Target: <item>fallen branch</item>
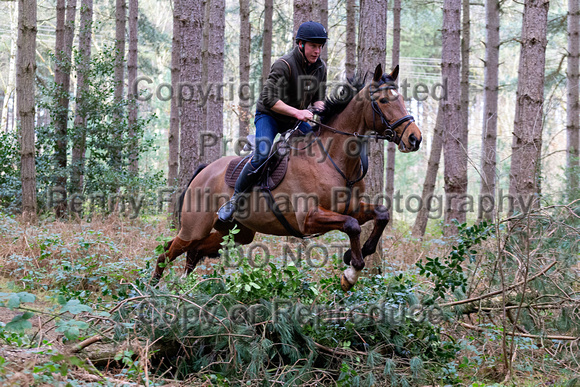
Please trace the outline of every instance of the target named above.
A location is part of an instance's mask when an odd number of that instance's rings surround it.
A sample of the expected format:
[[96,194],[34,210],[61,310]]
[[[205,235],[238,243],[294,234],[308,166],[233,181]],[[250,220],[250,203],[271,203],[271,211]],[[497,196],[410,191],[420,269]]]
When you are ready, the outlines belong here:
[[[544,336],[513,332],[506,332],[507,335],[537,339],[548,339],[552,340],[573,341],[580,340],[580,337],[565,336],[555,335],[546,335]],[[460,325],[466,328],[480,332],[484,333],[491,331],[488,329],[486,329],[469,324],[459,321],[457,321]]]
[[314,342],[314,345],[319,348],[329,353],[334,354],[349,356],[353,355],[354,354],[363,355],[368,355],[368,353],[354,350],[344,350],[337,348],[332,348],[322,345],[318,343]]
[[77,353],[84,349],[85,348],[93,344],[102,340],[102,336],[94,336],[92,337],[87,339],[79,343],[72,349],[72,353]]
[[[502,293],[502,292],[506,291],[506,292],[524,284],[524,280],[521,281],[504,289],[493,292],[485,294],[481,296],[471,298],[457,301],[443,304],[439,305],[441,307],[446,307],[460,305],[474,302],[479,301],[483,299],[495,296]],[[535,275],[527,280],[528,282],[533,280],[542,275],[546,272],[557,263],[554,261],[551,263]]]

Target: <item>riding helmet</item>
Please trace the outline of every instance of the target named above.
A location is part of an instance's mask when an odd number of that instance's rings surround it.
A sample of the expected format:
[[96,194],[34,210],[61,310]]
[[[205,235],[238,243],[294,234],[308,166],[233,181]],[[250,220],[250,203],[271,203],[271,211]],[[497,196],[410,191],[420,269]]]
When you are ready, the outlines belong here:
[[297,32],[295,40],[297,44],[299,40],[300,41],[305,41],[324,45],[328,38],[327,32],[323,25],[319,23],[311,21],[309,21],[301,24]]

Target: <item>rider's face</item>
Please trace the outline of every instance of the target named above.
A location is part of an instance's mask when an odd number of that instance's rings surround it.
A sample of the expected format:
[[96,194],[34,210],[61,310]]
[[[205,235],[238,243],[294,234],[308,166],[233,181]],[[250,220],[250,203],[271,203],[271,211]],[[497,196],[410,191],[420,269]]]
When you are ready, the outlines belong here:
[[307,59],[309,63],[314,64],[317,60],[320,55],[323,46],[324,45],[315,43],[309,42],[303,42],[304,48],[304,55],[306,59]]

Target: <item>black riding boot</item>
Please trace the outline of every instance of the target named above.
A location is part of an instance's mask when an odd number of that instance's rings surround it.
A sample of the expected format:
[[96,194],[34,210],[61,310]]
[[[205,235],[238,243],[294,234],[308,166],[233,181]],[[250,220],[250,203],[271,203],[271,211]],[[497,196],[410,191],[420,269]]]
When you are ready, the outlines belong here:
[[248,190],[252,188],[259,178],[259,175],[251,164],[251,160],[246,163],[246,164],[242,170],[236,182],[233,197],[221,207],[218,212],[218,217],[221,222],[232,222],[234,215],[238,208],[239,201],[242,195]]

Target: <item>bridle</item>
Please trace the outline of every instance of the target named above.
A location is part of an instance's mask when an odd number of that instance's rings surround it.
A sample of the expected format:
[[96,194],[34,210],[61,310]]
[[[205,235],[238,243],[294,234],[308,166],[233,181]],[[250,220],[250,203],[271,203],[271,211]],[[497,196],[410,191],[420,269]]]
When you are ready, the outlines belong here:
[[[379,91],[392,89],[393,90],[397,90],[396,86],[387,84],[385,86],[377,88],[373,90],[372,85],[369,89],[369,96],[371,100],[371,106],[373,110],[373,131],[376,132],[375,119],[376,114],[380,117],[381,121],[386,127],[385,134],[378,137],[399,145],[407,129],[414,120],[414,116],[407,115],[399,119],[391,124],[380,109],[373,94]],[[396,133],[395,129],[407,121],[408,123],[404,128],[400,136]],[[391,102],[387,99],[387,103]]]
[[[379,140],[380,139],[389,141],[399,145],[407,129],[414,120],[413,115],[407,115],[399,119],[391,124],[380,109],[373,94],[379,91],[391,89],[395,90],[398,88],[393,85],[387,85],[373,90],[372,85],[369,89],[369,95],[371,102],[371,106],[373,110],[373,129],[374,135],[363,135],[356,132],[353,133],[341,131],[315,120],[308,120],[316,124],[320,127],[335,133],[343,135]],[[383,125],[385,125],[386,129],[382,135],[377,133],[376,126],[376,115],[378,115]],[[396,133],[395,129],[407,121],[407,123],[400,136]],[[386,103],[389,103],[388,98]]]

